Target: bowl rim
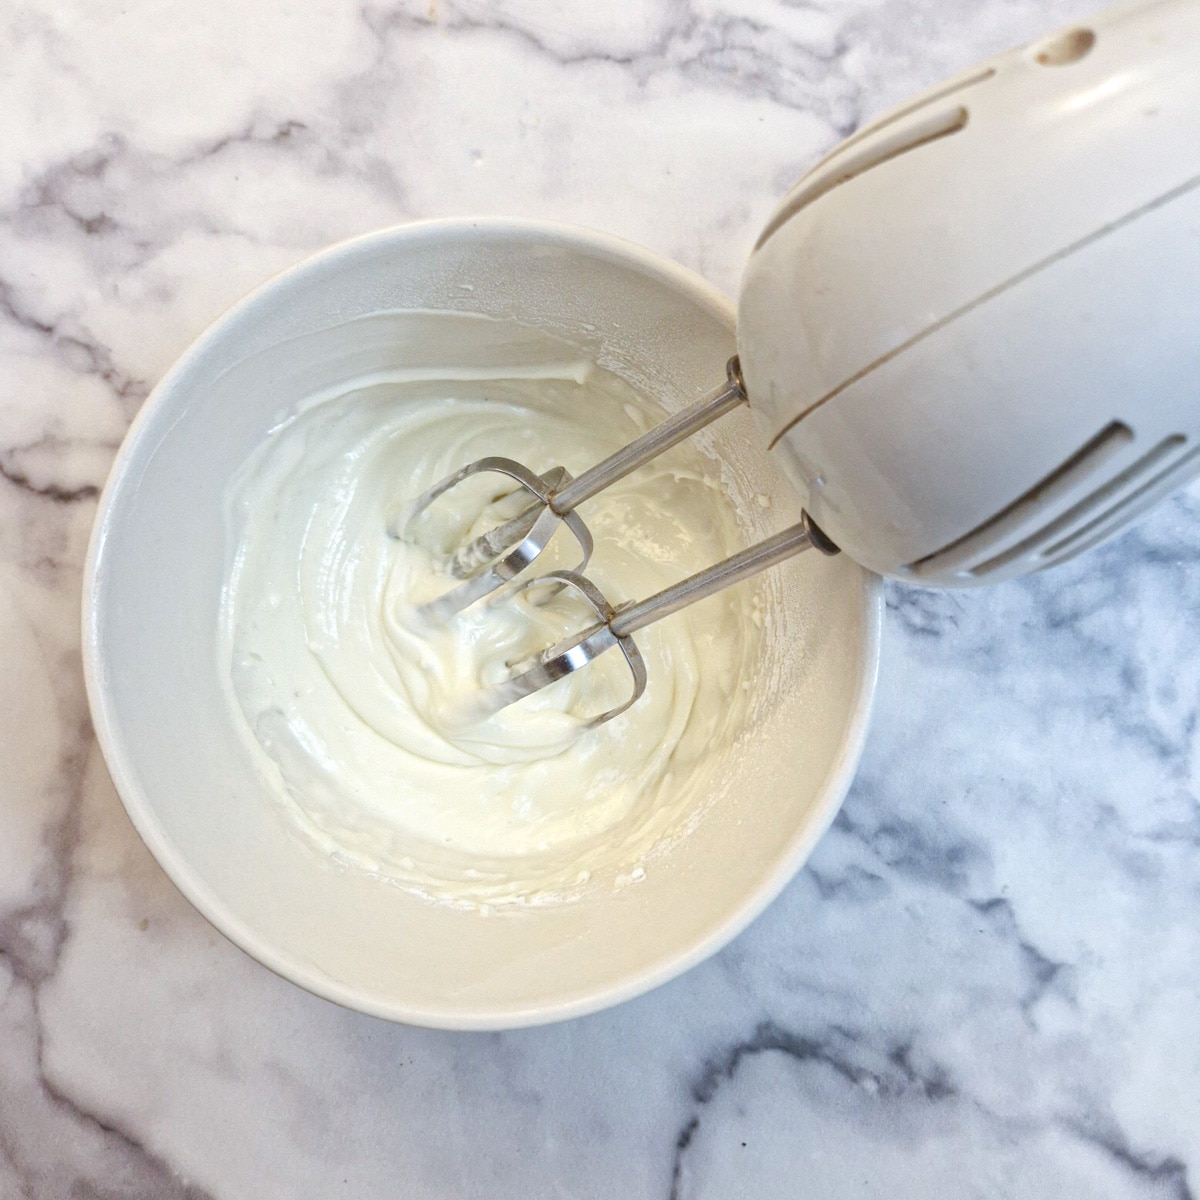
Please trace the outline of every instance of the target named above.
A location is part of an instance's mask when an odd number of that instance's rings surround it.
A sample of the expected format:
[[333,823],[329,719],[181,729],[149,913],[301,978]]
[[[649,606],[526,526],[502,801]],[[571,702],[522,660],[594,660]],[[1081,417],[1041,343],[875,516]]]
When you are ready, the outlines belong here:
[[327,976],[305,959],[278,949],[246,923],[214,894],[158,822],[152,802],[137,780],[119,732],[119,722],[105,683],[97,604],[98,583],[115,498],[142,451],[143,431],[178,379],[229,323],[239,320],[282,285],[377,244],[414,240],[505,236],[592,251],[656,277],[735,327],[737,310],[731,300],[695,272],[635,242],[588,227],[553,221],[481,216],[413,221],[389,226],[334,243],[277,272],[219,314],[189,345],[154,386],[129,426],[99,497],[83,569],[81,619],[83,679],[94,731],[114,787],[137,833],[177,889],[218,932],[273,973],[316,995],[354,1011],[415,1026],[457,1031],[493,1031],[542,1025],[588,1015],[635,998],[675,978],[719,951],[749,926],[773,902],[801,868],[839,811],[861,758],[874,701],[879,668],[883,606],[882,579],[868,571],[863,584],[863,625],[856,684],[840,746],[813,810],[775,866],[725,916],[700,937],[650,966],[570,998],[514,1008],[479,1005],[470,1010],[445,1011],[378,997]]

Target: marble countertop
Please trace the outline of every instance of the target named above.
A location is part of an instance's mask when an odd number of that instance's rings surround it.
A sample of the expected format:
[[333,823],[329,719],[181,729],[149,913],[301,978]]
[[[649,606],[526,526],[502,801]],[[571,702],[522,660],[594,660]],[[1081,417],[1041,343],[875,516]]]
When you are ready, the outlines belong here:
[[0,5],[0,1194],[3,1200],[312,1198],[666,1198],[1189,1197],[1200,1193],[1200,490],[1176,497],[1116,543],[1046,576],[961,595],[890,589],[880,692],[865,759],[842,813],[803,873],[753,927],[716,958],[653,994],[593,1018],[506,1035],[458,1035],[398,1027],[338,1009],[276,978],[218,936],[168,884],[127,821],[91,737],[80,675],[78,613],[81,564],[97,492],[127,424],[154,381],[211,318],[263,277],[334,239],[410,218],[484,212],[565,219],[613,231],[670,255],[729,291],[774,199],[818,153],[884,106],[989,53],[1085,13],[1089,0],[645,0],[572,6],[537,0],[269,4],[262,0],[34,0]]

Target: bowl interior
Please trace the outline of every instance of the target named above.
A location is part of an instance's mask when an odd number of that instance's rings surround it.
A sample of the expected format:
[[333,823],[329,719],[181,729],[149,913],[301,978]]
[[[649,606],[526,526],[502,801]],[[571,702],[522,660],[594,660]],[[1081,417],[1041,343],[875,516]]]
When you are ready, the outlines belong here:
[[[284,820],[234,723],[219,659],[217,619],[225,562],[222,498],[230,475],[298,398],[377,370],[445,368],[446,350],[422,338],[420,310],[451,310],[511,318],[584,346],[600,361],[673,411],[716,385],[734,348],[733,308],[699,279],[635,247],[583,231],[506,222],[440,222],[386,231],[334,248],[273,280],[218,321],[168,374],[147,403],[124,446],[101,503],[85,586],[85,660],[97,730],[116,785],[141,835],[181,889],[219,929],[268,966],[319,994],[378,1015],[430,1025],[487,1028],[533,1023],[592,1010],[652,987],[718,948],[765,905],[799,866],[836,811],[857,760],[874,683],[879,615],[877,580],[848,560],[801,556],[765,581],[772,613],[750,726],[716,771],[712,799],[696,827],[638,885],[555,908],[480,915],[431,904],[314,853]],[[731,465],[738,493],[771,496],[771,509],[744,505],[755,534],[779,528],[797,514],[789,486],[760,447],[750,414],[743,410],[705,434],[708,445]],[[459,366],[521,353],[510,337],[503,347],[465,340]]]

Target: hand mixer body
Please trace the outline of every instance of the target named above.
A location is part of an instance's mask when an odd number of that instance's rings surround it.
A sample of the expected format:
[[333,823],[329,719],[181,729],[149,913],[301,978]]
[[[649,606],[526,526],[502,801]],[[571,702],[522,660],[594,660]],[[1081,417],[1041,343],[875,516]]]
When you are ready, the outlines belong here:
[[852,558],[883,574],[935,586],[970,586],[1031,572],[1064,560],[1116,532],[1161,496],[1200,471],[1200,0],[1163,0],[1124,9],[992,60],[883,117],[821,161],[781,203],[750,258],[740,298],[738,347],[746,389],[763,434],[792,476],[815,523]]

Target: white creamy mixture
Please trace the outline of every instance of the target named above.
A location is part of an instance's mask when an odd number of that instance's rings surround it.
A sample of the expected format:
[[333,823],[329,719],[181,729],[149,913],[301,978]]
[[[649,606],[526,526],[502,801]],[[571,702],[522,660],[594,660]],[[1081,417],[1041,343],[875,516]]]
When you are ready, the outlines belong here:
[[[703,806],[709,762],[736,737],[744,722],[760,639],[756,592],[738,587],[637,634],[650,676],[645,696],[624,716],[589,731],[586,718],[628,694],[628,673],[619,652],[472,728],[448,726],[445,713],[518,660],[591,620],[581,604],[564,593],[537,607],[526,597],[473,607],[437,629],[423,629],[412,606],[451,587],[443,553],[514,511],[495,500],[497,476],[448,494],[414,543],[389,536],[388,525],[413,497],[463,464],[486,455],[507,455],[541,472],[559,463],[576,475],[662,419],[662,414],[614,375],[581,361],[461,378],[375,377],[301,405],[244,464],[226,496],[231,556],[223,602],[224,652],[234,695],[277,791],[306,835],[328,853],[431,898],[463,905],[558,902],[641,878],[654,851],[681,834]],[[686,443],[580,508],[597,542],[589,575],[615,603],[645,596],[745,545],[715,461]],[[560,531],[555,565],[574,565],[572,540]]]

